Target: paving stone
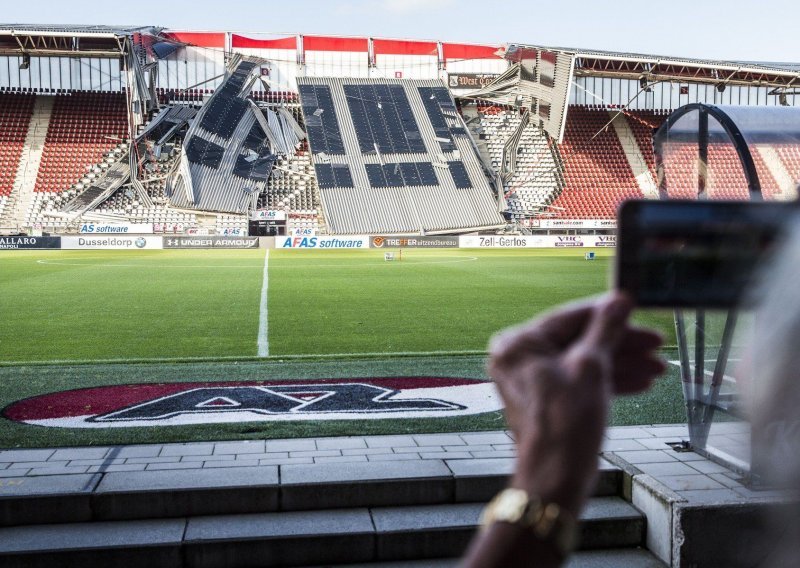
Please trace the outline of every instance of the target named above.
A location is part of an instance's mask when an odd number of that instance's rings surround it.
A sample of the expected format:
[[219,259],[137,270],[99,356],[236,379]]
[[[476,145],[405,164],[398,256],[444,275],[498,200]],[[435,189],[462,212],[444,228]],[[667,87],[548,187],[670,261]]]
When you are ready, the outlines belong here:
[[516,458],[516,452],[512,451],[476,451],[471,453],[472,457],[477,458]]
[[115,457],[124,458],[155,457],[159,455],[162,449],[163,445],[143,445],[141,446],[130,446],[116,447],[112,449],[112,452]]
[[344,449],[342,451],[342,455],[346,456],[349,455],[366,455],[389,454],[393,454],[392,448],[388,447],[379,447],[377,448],[366,448]]
[[145,470],[146,464],[124,464],[104,466],[90,466],[87,473],[110,472],[137,471],[141,471]]
[[673,437],[669,438],[663,438],[649,437],[647,438],[639,438],[634,441],[647,449],[658,450],[664,450],[668,451],[672,449],[666,444],[681,441]]
[[15,462],[10,465],[8,469],[13,469],[26,468],[28,469],[38,467],[67,467],[70,463],[67,461],[39,461],[37,462]]
[[442,452],[443,448],[440,446],[412,446],[410,447],[395,447],[394,450],[395,453],[411,453],[434,452]]
[[643,451],[630,451],[614,452],[616,456],[620,457],[629,463],[635,465],[646,463],[655,463],[662,462],[677,461],[675,457],[665,451],[645,450]]
[[344,438],[325,438],[317,439],[316,442],[317,449],[322,450],[329,450],[334,449],[339,450],[359,448],[367,448],[366,443],[363,438],[357,437],[348,437]]
[[398,461],[421,460],[420,455],[416,453],[407,453],[397,454],[391,453],[393,454],[388,454],[368,455],[368,461],[376,461],[374,462],[383,461]]
[[214,444],[214,454],[256,454],[265,452],[266,443],[262,440],[232,442],[219,442]]
[[467,443],[457,434],[422,434],[420,435],[414,435],[413,437],[417,446],[453,446],[457,445],[462,446]]
[[175,463],[164,463],[146,464],[146,471],[172,470],[186,470],[202,468],[202,462],[177,462]]
[[294,458],[272,459],[265,459],[259,460],[259,464],[264,466],[275,465],[285,465],[308,464],[314,464],[314,458],[308,458]]
[[48,461],[55,461],[64,460],[69,461],[83,459],[102,459],[106,457],[110,450],[110,447],[98,447],[96,448],[75,448],[59,449],[55,451]]
[[[650,449],[637,440],[624,438],[626,439],[608,439],[603,441],[601,451],[606,452],[633,451]],[[668,446],[664,446],[660,449],[666,448]]]
[[349,456],[341,456],[321,457],[317,457],[313,458],[315,463],[344,463],[363,462],[367,462],[367,456],[362,455],[362,456],[351,455]]
[[662,483],[669,488],[675,491],[702,490],[713,489],[726,489],[723,485],[707,476],[700,474],[695,475],[685,475],[663,476],[659,477],[658,481]]
[[197,462],[220,461],[224,461],[235,462],[235,455],[229,454],[223,455],[213,454],[211,455],[192,455],[182,456],[180,459],[181,462]]
[[212,455],[214,448],[214,444],[208,443],[210,444],[173,444],[165,445],[162,449],[160,456],[176,456],[199,455]]
[[88,469],[88,466],[80,466],[78,467],[48,467],[32,468],[28,471],[27,476],[44,476],[61,475],[80,474],[87,473]]
[[9,469],[3,470],[0,474],[3,478],[12,477],[22,477],[26,476],[29,471],[29,468],[18,468],[14,469]]
[[[468,445],[464,444],[459,446],[443,446],[443,450],[446,452],[470,452],[485,451],[489,452],[497,450],[497,448],[491,445]],[[510,450],[513,450],[513,448],[506,448]]]
[[613,440],[628,439],[636,439],[653,437],[651,433],[639,427],[614,427],[606,430],[605,434],[605,438]]
[[181,460],[181,456],[168,456],[164,457],[134,457],[126,458],[125,463],[143,463],[147,464],[152,463],[176,463]]
[[[424,452],[420,453],[420,457],[425,460],[434,459],[470,459],[474,456],[469,452],[464,451],[462,452],[454,452],[432,452],[426,453]],[[461,447],[466,448],[466,445]]]
[[516,444],[510,443],[512,444],[493,444],[491,449],[504,451],[507,450],[512,451],[516,451]]
[[415,439],[411,436],[405,435],[391,435],[387,436],[369,436],[364,438],[368,447],[373,448],[396,447],[407,447],[416,445]]
[[750,501],[768,501],[779,500],[777,501],[785,500],[786,495],[780,491],[773,490],[753,489],[743,486],[732,488],[733,492],[734,491],[742,497]]
[[742,483],[732,478],[725,474],[721,473],[712,473],[707,476],[720,483],[724,486],[731,489],[736,488],[743,487]]
[[0,483],[0,525],[4,526],[52,522],[73,522],[89,520],[91,516],[91,494],[100,480],[100,475],[60,475],[41,477],[7,478],[4,471]]
[[95,491],[94,502],[97,518],[104,519],[156,518],[210,514],[243,513],[273,511],[278,509],[278,467],[261,467],[201,468],[202,463],[191,463],[196,469],[189,471],[149,471],[130,473],[107,473]]
[[269,459],[273,460],[288,459],[290,454],[287,452],[265,452],[263,453],[245,454],[237,455],[235,459],[243,459],[248,460],[257,459],[255,460]]
[[656,463],[638,464],[636,467],[645,473],[653,476],[657,478],[667,475],[690,475],[698,473],[686,464],[681,462],[658,462]]
[[504,432],[488,432],[484,433],[469,433],[461,434],[460,437],[469,445],[482,445],[505,444],[513,442],[512,438]]
[[720,464],[713,462],[709,460],[705,460],[699,461],[691,461],[688,465],[701,473],[707,474],[716,473],[722,473],[731,471],[730,469]]
[[407,504],[453,502],[453,476],[443,461],[435,460],[415,460],[402,462],[376,462],[281,466],[281,483],[282,507],[286,510],[301,510],[344,507],[375,506],[390,504],[403,505]]
[[440,506],[423,506],[380,508],[372,509],[372,516],[377,534],[377,555],[379,560],[395,560],[411,558],[452,557],[461,555],[470,541],[478,524],[484,505],[471,503]]
[[708,459],[703,456],[692,451],[679,452],[673,451],[669,454],[671,455],[680,461],[684,462],[701,461]]
[[2,470],[7,468],[12,464],[10,463],[0,463],[0,470]]
[[0,451],[0,462],[35,462],[46,461],[54,454],[55,450],[53,449],[20,449],[18,450],[6,450]]
[[698,490],[678,491],[677,493],[682,497],[687,500],[690,505],[703,504],[730,503],[736,503],[744,501],[743,497],[735,491],[731,489],[711,489],[707,490]]
[[268,440],[266,443],[266,452],[282,452],[305,451],[311,451],[316,450],[316,443],[314,439],[294,439],[290,440]]
[[115,458],[113,459],[98,460],[92,459],[79,459],[73,460],[68,463],[69,466],[91,466],[112,465],[116,465],[125,463],[125,458]]
[[688,439],[689,436],[687,427],[682,425],[665,425],[663,426],[655,426],[645,427],[644,430],[655,437],[672,437],[677,440]]
[[203,468],[221,468],[244,467],[253,467],[261,465],[257,459],[251,460],[240,459],[242,460],[228,461],[209,461],[203,462]]
[[372,560],[375,543],[374,530],[368,509],[352,509],[354,510],[294,512],[271,514],[202,517],[190,519],[186,530],[184,547],[187,564],[196,568],[208,568],[220,566],[250,566],[257,558],[259,565],[283,565],[336,564],[344,562],[364,562]]
[[308,451],[299,451],[289,452],[289,457],[310,457],[314,458],[317,457],[327,457],[342,456],[341,452],[338,450],[310,450]]
[[117,568],[148,566],[181,566],[180,546],[186,522],[181,519],[114,522],[102,522],[22,526],[0,529],[0,563],[5,568],[25,567],[32,568],[56,566],[113,566]]

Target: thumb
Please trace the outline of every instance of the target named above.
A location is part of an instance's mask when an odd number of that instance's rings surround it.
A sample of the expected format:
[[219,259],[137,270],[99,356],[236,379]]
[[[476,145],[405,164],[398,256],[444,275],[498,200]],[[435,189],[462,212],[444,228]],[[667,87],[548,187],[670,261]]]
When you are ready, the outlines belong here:
[[592,314],[581,341],[585,347],[592,350],[599,349],[614,350],[624,333],[625,325],[633,306],[629,298],[623,294],[615,293],[598,302],[592,311]]

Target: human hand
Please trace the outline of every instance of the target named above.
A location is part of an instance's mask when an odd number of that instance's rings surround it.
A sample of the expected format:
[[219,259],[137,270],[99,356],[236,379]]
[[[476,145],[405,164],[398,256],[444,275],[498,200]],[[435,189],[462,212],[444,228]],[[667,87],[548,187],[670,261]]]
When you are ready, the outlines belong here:
[[505,413],[518,445],[518,462],[512,485],[549,502],[555,502],[576,516],[592,488],[597,469],[598,456],[612,394],[629,394],[644,391],[666,367],[655,353],[662,343],[661,336],[652,331],[631,326],[628,319],[632,306],[627,296],[616,293],[595,301],[567,307],[495,336],[490,347],[489,373],[495,381],[506,406]]

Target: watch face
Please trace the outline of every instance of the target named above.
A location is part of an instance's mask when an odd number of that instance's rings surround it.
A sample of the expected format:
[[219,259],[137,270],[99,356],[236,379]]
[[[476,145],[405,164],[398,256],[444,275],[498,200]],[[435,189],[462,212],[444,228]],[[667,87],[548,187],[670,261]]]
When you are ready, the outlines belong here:
[[507,489],[498,496],[494,505],[493,515],[495,520],[513,523],[518,522],[523,516],[529,501],[526,493],[521,490]]

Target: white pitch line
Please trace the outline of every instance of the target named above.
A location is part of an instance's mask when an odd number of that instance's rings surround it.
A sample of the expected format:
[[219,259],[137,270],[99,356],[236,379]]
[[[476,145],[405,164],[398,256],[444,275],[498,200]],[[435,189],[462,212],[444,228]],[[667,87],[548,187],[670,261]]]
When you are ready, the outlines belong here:
[[258,348],[258,357],[269,357],[268,327],[268,285],[269,251],[268,247],[265,251],[263,274],[263,279],[261,293],[259,316],[259,324],[257,344]]

